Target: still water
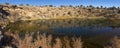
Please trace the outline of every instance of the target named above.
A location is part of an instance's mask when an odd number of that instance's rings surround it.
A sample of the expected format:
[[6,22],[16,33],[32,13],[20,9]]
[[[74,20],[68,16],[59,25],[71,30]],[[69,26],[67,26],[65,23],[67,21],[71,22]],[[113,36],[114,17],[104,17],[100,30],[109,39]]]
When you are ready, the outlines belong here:
[[83,48],[103,48],[103,45],[104,47],[107,43],[108,45],[112,37],[113,38],[115,36],[120,36],[120,19],[64,19],[62,20],[42,20],[26,21],[20,21],[13,23],[9,24],[6,29],[10,30],[11,31],[20,33],[33,32],[39,32],[43,33],[56,35],[59,36],[72,36],[81,37],[84,43],[82,44],[86,47]]

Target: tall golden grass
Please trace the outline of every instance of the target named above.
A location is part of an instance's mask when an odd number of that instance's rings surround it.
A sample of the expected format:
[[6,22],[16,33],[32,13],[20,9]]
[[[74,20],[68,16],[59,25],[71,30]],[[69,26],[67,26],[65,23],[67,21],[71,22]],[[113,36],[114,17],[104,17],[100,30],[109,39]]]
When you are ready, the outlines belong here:
[[[53,36],[52,35],[40,34],[39,33],[34,36],[33,34],[26,34],[24,35],[26,36],[22,37],[15,33],[15,34],[8,33],[5,35],[9,35],[13,37],[14,39],[12,43],[13,44],[18,48],[82,48],[83,46],[81,40],[81,38],[77,38],[75,37],[69,38],[65,36],[62,38],[61,37],[53,38]],[[111,44],[108,44],[110,45],[103,47],[106,48],[120,48],[120,38],[116,37],[114,37],[111,42]],[[9,48],[11,46],[4,46]]]
[[82,43],[80,38],[77,38],[73,37],[72,39],[70,39],[67,37],[63,37],[63,39],[62,39],[59,37],[58,37],[54,39],[53,39],[52,35],[48,35],[48,36],[45,34],[37,34],[36,37],[33,37],[33,34],[25,34],[25,37],[23,38],[21,37],[17,34],[11,34],[12,37],[13,35],[14,40],[12,44],[13,44],[18,48],[82,48]]
[[111,45],[109,46],[104,47],[106,48],[120,48],[120,38],[116,37],[114,37],[111,42]]

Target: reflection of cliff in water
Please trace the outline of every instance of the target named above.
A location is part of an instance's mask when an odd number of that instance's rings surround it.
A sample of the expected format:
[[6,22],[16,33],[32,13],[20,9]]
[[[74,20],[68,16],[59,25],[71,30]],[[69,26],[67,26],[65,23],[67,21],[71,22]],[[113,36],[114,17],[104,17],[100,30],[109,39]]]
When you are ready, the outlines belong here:
[[103,48],[104,45],[108,44],[111,38],[115,36],[120,36],[120,22],[119,22],[120,20],[118,19],[69,19],[67,20],[44,20],[28,21],[21,21],[9,24],[6,28],[7,29],[10,31],[11,31],[15,32],[14,31],[22,33],[29,32],[42,32],[55,35],[55,37],[60,36],[65,36],[63,35],[67,36],[65,35],[70,36],[81,36],[82,39],[84,43],[83,45],[85,45],[85,46],[93,48],[93,47],[97,48],[95,47],[99,48]]
[[[67,19],[65,20],[43,20],[29,21],[21,21],[13,23],[12,23],[6,27],[8,28],[6,29],[9,29],[13,31],[15,31],[15,30],[19,32],[26,32],[26,31],[28,32],[39,31],[49,32],[52,31],[50,32],[55,31],[53,30],[59,28],[63,30],[63,29],[68,28],[96,28],[94,29],[101,27],[113,27],[111,28],[116,27],[114,28],[119,27],[120,27],[120,24],[119,19],[114,20],[110,19]],[[81,29],[76,29],[79,30]]]

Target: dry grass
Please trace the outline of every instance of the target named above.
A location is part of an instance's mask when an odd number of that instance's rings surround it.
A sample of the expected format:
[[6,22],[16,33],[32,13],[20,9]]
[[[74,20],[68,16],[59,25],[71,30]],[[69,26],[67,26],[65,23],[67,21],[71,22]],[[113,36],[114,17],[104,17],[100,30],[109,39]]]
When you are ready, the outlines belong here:
[[[52,37],[52,35],[45,36],[47,35],[45,34],[37,34],[36,38],[32,36],[34,35],[32,34],[26,34],[24,38],[22,38],[17,34],[12,34],[10,35],[14,37],[14,39],[13,43],[16,47],[17,45],[17,48],[82,48],[82,43],[80,38],[72,38],[72,40],[69,40],[68,36],[67,38],[64,37],[63,41],[62,39],[58,37],[54,39]],[[53,41],[54,40],[55,40],[54,44]]]
[[73,40],[73,46],[74,48],[78,48],[82,47],[82,43],[80,38],[75,38],[71,39]]
[[114,37],[113,41],[112,39],[112,44],[110,46],[104,47],[107,48],[120,48],[120,39],[118,37]]

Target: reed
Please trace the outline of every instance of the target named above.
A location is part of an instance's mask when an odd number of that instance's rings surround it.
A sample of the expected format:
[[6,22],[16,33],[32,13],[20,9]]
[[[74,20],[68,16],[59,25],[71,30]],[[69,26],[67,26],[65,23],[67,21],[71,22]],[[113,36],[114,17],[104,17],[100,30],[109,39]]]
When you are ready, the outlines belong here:
[[[14,39],[12,43],[13,44],[18,48],[82,48],[82,43],[80,38],[76,38],[74,37],[71,39],[64,37],[63,38],[65,39],[62,39],[58,37],[54,39],[53,38],[52,35],[48,35],[48,36],[45,34],[38,34],[34,37],[33,38],[33,34],[25,34],[25,36],[26,37],[22,38],[17,34],[10,34]],[[55,42],[53,44],[53,39]]]
[[120,48],[120,39],[118,37],[114,37],[111,42],[111,45],[104,47],[107,48]]

